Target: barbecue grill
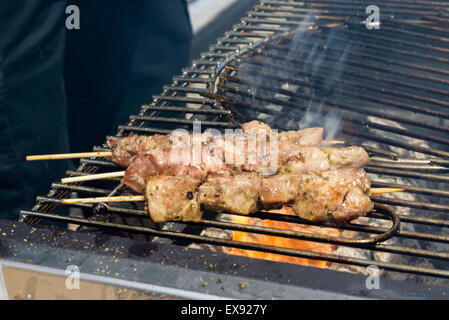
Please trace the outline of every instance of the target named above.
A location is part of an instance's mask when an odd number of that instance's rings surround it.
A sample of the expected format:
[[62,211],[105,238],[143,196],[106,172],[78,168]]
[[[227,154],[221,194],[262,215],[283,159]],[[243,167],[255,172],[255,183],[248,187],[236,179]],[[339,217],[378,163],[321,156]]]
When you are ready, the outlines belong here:
[[[55,182],[47,195],[38,197],[35,207],[21,212],[21,220],[35,228],[43,224],[57,226],[67,223],[81,225],[86,230],[63,236],[75,239],[99,234],[119,236],[127,248],[135,241],[167,253],[176,274],[184,270],[194,283],[201,277],[189,261],[199,259],[194,265],[213,266],[207,271],[222,279],[237,276],[248,284],[257,282],[259,287],[269,284],[279,298],[364,296],[391,298],[411,296],[444,298],[449,286],[449,253],[448,249],[449,174],[449,68],[449,3],[432,1],[376,1],[381,12],[379,29],[368,29],[365,23],[367,2],[361,1],[271,1],[263,0],[244,18],[197,59],[168,85],[124,125],[119,127],[116,135],[168,133],[179,128],[190,130],[199,123],[203,129],[238,128],[240,123],[254,119],[263,121],[280,130],[296,130],[306,126],[324,126],[329,139],[344,140],[346,145],[362,145],[370,154],[372,161],[366,168],[374,187],[397,187],[405,189],[405,193],[373,197],[376,209],[366,217],[343,224],[308,222],[292,216],[263,211],[250,217],[256,222],[249,224],[236,222],[232,215],[206,212],[199,223],[170,222],[156,225],[147,217],[141,203],[63,205],[60,200],[74,193],[80,196],[113,196],[127,193],[126,187],[114,179],[67,185]],[[228,236],[236,231],[308,241],[337,248],[329,253],[239,241]],[[228,253],[232,248],[324,261],[328,269],[233,256]],[[114,171],[119,169],[106,159],[82,159],[77,171],[67,171],[67,177]],[[201,298],[200,292],[233,297],[266,297],[248,289],[243,296],[214,282],[213,286],[196,286],[192,297]],[[261,225],[267,219],[302,227],[316,226],[339,232],[338,236],[312,232],[280,229]],[[389,290],[366,290],[367,267],[379,268],[382,282]],[[153,256],[147,265],[147,272],[160,272],[160,261]],[[234,265],[230,260],[245,265],[245,270],[236,268],[231,274],[219,265]],[[158,283],[164,287],[178,286],[163,276]],[[85,217],[75,217],[69,213],[74,208],[82,209]],[[282,280],[264,270],[273,270],[285,276]],[[98,146],[94,151],[107,151],[106,146]],[[428,286],[439,287],[431,292]],[[404,284],[395,280],[408,280]]]

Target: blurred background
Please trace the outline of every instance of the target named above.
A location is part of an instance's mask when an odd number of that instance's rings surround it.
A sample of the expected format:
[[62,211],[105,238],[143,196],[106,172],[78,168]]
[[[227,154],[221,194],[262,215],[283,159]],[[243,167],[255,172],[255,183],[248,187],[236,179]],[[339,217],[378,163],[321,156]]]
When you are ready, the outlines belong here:
[[188,8],[194,36],[192,41],[191,58],[197,58],[201,52],[207,51],[209,45],[214,44],[217,38],[232,28],[232,26],[238,23],[241,18],[245,16],[246,12],[250,10],[255,4],[259,2],[258,0],[187,0]]

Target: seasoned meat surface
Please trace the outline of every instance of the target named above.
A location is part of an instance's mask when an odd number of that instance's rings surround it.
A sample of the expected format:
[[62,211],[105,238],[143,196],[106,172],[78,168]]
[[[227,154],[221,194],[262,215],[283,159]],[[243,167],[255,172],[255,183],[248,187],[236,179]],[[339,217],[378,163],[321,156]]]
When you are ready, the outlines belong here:
[[199,188],[199,202],[204,208],[218,212],[225,212],[242,214],[246,215],[258,211],[258,203],[260,187],[262,179],[261,176],[255,173],[240,173],[242,174],[230,175],[211,175],[206,180]]
[[288,131],[280,132],[278,136],[279,136],[279,142],[285,142],[287,141],[292,143],[297,144],[308,146],[317,146],[323,144],[323,133],[324,129],[319,127],[314,128],[308,128],[297,131]]
[[147,184],[145,192],[146,204],[146,208],[150,215],[152,220],[157,223],[168,221],[192,221],[197,222],[201,220],[202,214],[198,201],[198,190],[201,180],[187,176],[178,177],[170,176],[154,176],[149,178]]
[[346,168],[336,170],[323,172],[319,174],[310,173],[308,174],[293,174],[277,175],[265,178],[262,183],[260,197],[261,204],[267,209],[277,208],[291,202],[293,211],[301,218],[312,221],[334,220],[341,222],[358,216],[362,216],[373,209],[373,204],[369,196],[370,182],[364,169]]
[[113,155],[113,162],[119,166],[126,167],[133,161],[135,157],[143,153],[148,153],[149,149],[154,153],[169,147],[170,143],[168,135],[161,135],[157,134],[149,136],[145,136],[134,134],[123,138],[111,138],[107,139],[106,143],[111,150]]
[[329,165],[334,168],[351,167],[361,167],[369,163],[370,159],[368,154],[362,147],[356,146],[350,146],[352,147],[340,148],[325,147],[321,150],[328,155]]
[[152,154],[141,154],[135,158],[133,162],[129,165],[121,182],[127,186],[133,193],[139,194],[143,194],[144,192],[148,177],[158,175],[159,169],[157,165],[157,162]]
[[366,191],[361,188],[354,187],[349,189],[344,198],[343,202],[332,214],[332,218],[338,222],[343,222],[359,216],[365,216],[368,212],[373,211],[374,205]]
[[271,127],[266,124],[260,121],[254,120],[243,124],[242,125],[241,127],[243,131],[244,132],[248,134],[257,134],[261,131],[265,131],[268,136],[271,132]]
[[283,164],[280,170],[281,173],[297,173],[320,172],[332,170],[347,167],[359,168],[370,162],[369,156],[365,150],[361,147],[333,148],[322,148],[310,146],[297,148],[283,145],[285,148],[280,155]]
[[261,183],[260,194],[260,201],[264,208],[267,209],[278,208],[293,201],[297,197],[299,188],[304,175],[298,174],[281,174],[263,178]]

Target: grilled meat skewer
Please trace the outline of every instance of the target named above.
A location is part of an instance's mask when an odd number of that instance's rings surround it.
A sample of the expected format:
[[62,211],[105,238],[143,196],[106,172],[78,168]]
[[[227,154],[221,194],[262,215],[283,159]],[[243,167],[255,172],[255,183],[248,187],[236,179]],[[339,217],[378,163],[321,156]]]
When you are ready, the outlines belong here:
[[373,209],[373,204],[370,199],[369,194],[370,183],[363,169],[346,168],[319,174],[288,174],[269,177],[262,177],[254,173],[242,173],[234,175],[211,175],[203,182],[199,179],[188,176],[152,176],[148,180],[145,192],[146,207],[153,221],[157,222],[172,221],[199,221],[203,215],[200,207],[218,212],[228,212],[248,215],[262,209],[272,209],[279,208],[285,205],[292,205],[292,209],[299,217],[312,221],[332,220],[341,222],[365,215]]
[[[203,147],[215,142],[216,146],[222,142],[221,138],[214,137],[209,131],[202,134],[191,134],[180,142],[177,136],[155,134],[150,136],[143,136],[134,134],[123,138],[109,138],[106,143],[112,152],[112,161],[119,166],[126,167],[138,156],[144,153],[151,153],[156,155],[156,157],[174,148],[183,149],[188,149],[193,147],[194,141],[199,141]],[[308,128],[297,131],[290,131],[280,132],[278,136],[280,143],[285,142],[289,142],[294,144],[319,146],[323,143],[323,128]],[[233,134],[238,138],[248,139],[259,133],[264,132],[267,136],[271,136],[271,128],[267,125],[258,121],[252,121],[242,125],[242,132]]]

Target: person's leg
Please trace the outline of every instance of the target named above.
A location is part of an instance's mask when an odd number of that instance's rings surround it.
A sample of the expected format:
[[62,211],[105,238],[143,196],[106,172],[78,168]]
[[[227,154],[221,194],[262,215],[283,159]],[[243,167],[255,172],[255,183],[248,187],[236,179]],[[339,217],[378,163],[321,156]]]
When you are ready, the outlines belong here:
[[63,59],[65,51],[65,0],[17,0],[13,1],[4,1],[0,7],[0,182],[0,218],[17,218],[19,209],[33,207],[36,195],[48,193],[52,181],[63,175],[66,167],[66,161],[25,162],[25,155],[67,152],[68,144],[66,121],[66,105],[63,76]]

